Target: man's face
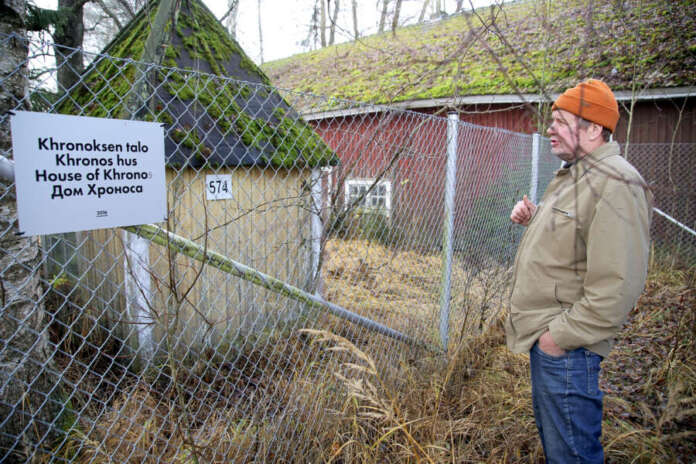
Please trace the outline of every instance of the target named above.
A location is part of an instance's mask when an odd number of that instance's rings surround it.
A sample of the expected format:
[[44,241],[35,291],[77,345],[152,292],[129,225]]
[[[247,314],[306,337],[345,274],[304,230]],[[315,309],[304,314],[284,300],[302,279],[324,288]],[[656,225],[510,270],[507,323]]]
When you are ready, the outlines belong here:
[[564,110],[561,109],[552,111],[552,122],[547,131],[550,139],[552,153],[567,162],[572,162],[580,158],[585,154],[580,147],[584,146],[583,141],[586,135],[584,128],[579,125],[579,119],[576,115]]

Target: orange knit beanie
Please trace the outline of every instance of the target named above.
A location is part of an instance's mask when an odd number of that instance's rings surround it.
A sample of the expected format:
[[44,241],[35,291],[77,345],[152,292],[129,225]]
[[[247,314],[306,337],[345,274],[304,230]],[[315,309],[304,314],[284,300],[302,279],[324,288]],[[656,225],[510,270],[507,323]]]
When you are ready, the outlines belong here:
[[598,124],[614,132],[619,118],[618,104],[611,90],[604,82],[594,79],[590,79],[582,82],[575,87],[567,90],[557,98],[552,107],[552,110],[561,109],[565,110],[587,120]]

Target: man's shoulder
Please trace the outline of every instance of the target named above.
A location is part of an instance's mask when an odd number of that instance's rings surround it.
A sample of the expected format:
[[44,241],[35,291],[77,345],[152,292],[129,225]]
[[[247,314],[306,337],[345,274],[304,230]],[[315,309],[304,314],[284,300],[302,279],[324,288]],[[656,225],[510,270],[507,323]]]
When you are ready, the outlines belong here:
[[615,199],[619,196],[624,196],[627,198],[642,198],[648,205],[652,204],[653,198],[650,187],[636,168],[618,152],[604,158],[593,168],[590,182],[598,196],[602,198],[610,197]]
[[639,172],[630,162],[620,155],[612,156],[605,159],[605,165],[606,173],[610,179],[630,181],[631,182],[644,184],[643,178]]
[[619,146],[616,142],[611,142],[606,145],[603,156],[596,163],[590,171],[594,175],[604,176],[609,180],[614,180],[627,181],[634,183],[645,184],[644,180],[639,172],[627,159],[622,156]]

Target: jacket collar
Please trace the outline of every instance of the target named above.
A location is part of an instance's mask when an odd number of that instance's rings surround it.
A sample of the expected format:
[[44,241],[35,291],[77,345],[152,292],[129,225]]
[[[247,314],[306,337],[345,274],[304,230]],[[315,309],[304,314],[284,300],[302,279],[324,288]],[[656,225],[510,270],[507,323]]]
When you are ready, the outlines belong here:
[[606,158],[622,154],[618,142],[612,141],[602,145],[568,167],[563,167],[557,171],[557,175],[564,175],[568,173],[572,174],[574,178],[579,178],[590,170],[594,166]]

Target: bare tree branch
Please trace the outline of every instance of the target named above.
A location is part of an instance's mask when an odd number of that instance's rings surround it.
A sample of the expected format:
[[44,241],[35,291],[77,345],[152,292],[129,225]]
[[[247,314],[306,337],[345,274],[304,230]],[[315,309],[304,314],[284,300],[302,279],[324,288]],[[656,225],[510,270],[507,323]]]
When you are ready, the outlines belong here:
[[426,12],[430,2],[430,0],[423,0],[423,4],[418,18],[418,22],[420,23],[424,21]]
[[228,17],[228,16],[232,15],[232,17],[236,17],[236,15],[238,11],[239,4],[239,0],[229,0],[228,7],[228,9],[223,16],[219,18],[219,22],[224,22]]
[[105,4],[104,0],[96,0],[97,4],[101,7],[103,11],[114,22],[119,30],[123,29],[123,26],[118,16]]

